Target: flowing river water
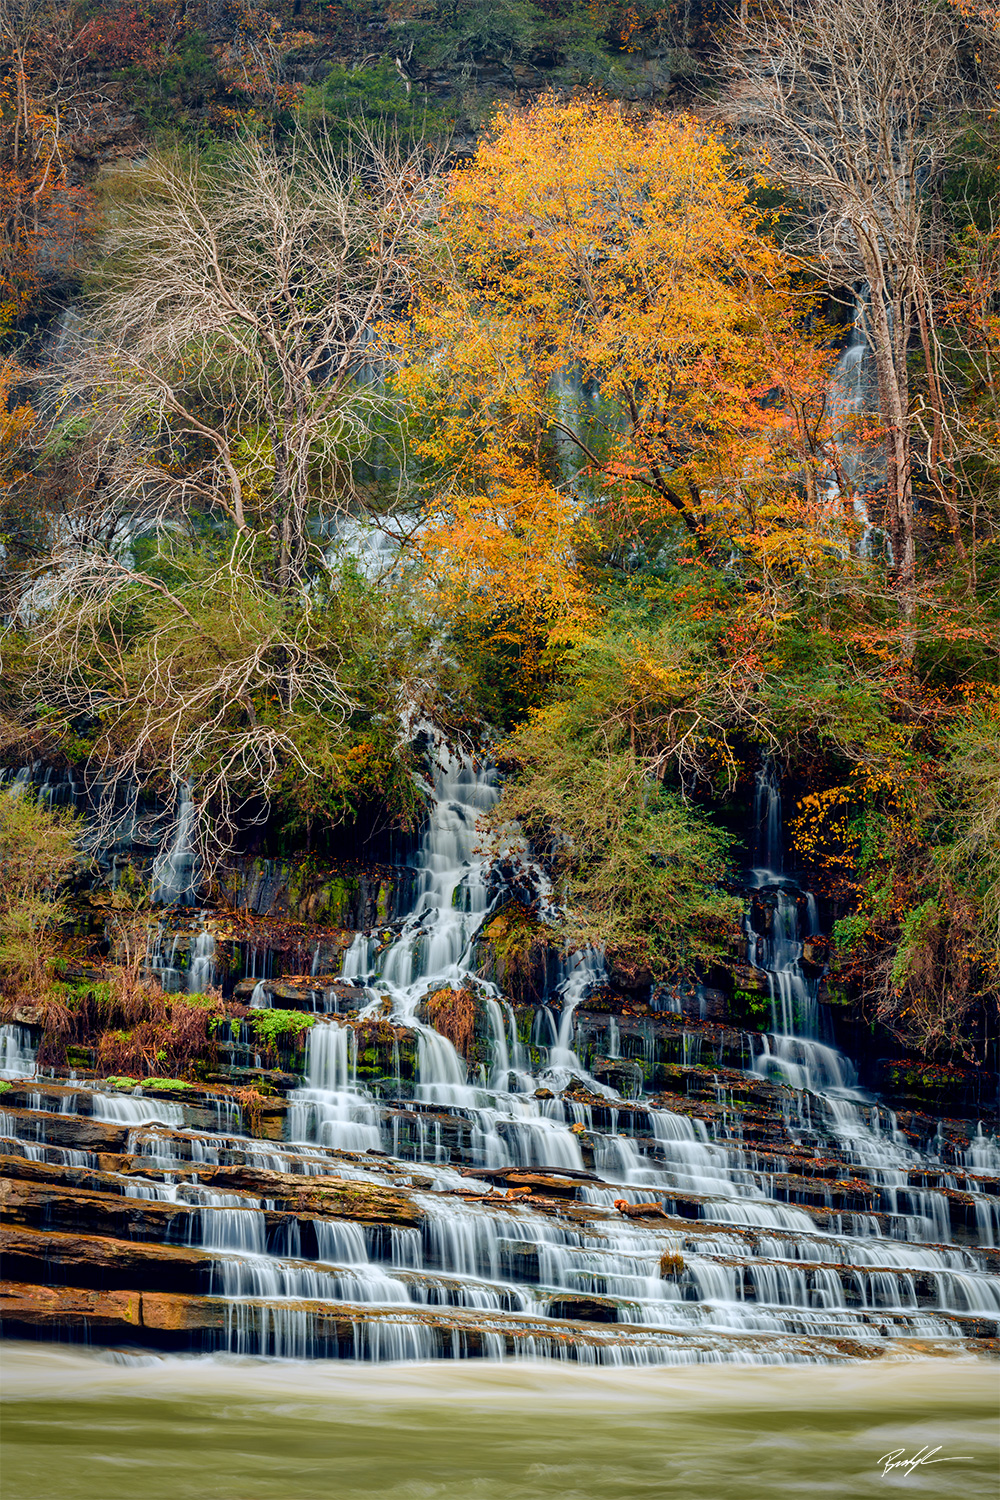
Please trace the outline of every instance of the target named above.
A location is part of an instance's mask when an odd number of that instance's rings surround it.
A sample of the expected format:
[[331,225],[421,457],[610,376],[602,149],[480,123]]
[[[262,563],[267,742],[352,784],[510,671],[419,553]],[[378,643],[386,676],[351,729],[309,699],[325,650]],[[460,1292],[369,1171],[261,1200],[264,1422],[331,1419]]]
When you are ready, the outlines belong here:
[[[971,1361],[918,1360],[827,1368],[598,1371],[534,1363],[377,1367],[162,1357],[123,1365],[86,1351],[7,1344],[4,1362],[4,1500],[373,1500],[657,1500],[758,1500],[762,1496],[814,1496],[842,1500],[909,1495],[977,1500],[996,1493],[996,1367]],[[936,1451],[932,1463],[886,1471],[886,1464]]]

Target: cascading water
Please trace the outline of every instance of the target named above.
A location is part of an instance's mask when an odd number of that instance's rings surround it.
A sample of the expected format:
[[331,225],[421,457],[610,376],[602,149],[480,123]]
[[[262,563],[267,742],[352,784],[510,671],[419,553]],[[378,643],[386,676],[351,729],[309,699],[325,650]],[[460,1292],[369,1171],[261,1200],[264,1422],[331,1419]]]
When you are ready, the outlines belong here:
[[[781,789],[777,769],[771,758],[766,758],[757,775],[754,808],[755,824],[754,861],[749,878],[754,895],[747,917],[748,954],[751,965],[767,973],[772,1009],[772,1024],[776,1035],[814,1037],[817,1023],[817,982],[808,978],[802,970],[803,937],[819,931],[815,899],[784,875]],[[811,931],[808,935],[801,931],[803,915]]]
[[772,902],[771,931],[763,938],[749,927],[751,962],[768,973],[775,1031],[764,1038],[762,1051],[755,1060],[756,1072],[816,1096],[832,1136],[836,1137],[849,1163],[877,1185],[889,1213],[923,1221],[917,1237],[948,1240],[948,1216],[942,1199],[909,1186],[909,1171],[919,1167],[922,1155],[905,1142],[890,1111],[881,1111],[871,1096],[856,1087],[856,1073],[849,1059],[816,1038],[817,981],[808,979],[800,968],[803,951],[802,912],[813,936],[819,931],[815,898],[791,885],[783,873],[781,785],[772,761],[766,761],[759,772],[755,805],[758,832],[755,864],[752,874],[754,888]]
[[215,970],[216,938],[210,931],[204,930],[197,935],[191,951],[191,961],[188,976],[188,990],[192,993],[204,993],[213,983]]
[[[368,988],[364,1013],[356,1018],[316,1016],[309,1029],[306,1083],[289,1095],[284,1140],[240,1136],[235,1115],[204,1127],[208,1101],[164,1100],[74,1081],[70,1088],[26,1078],[4,1093],[0,1151],[52,1167],[96,1168],[96,1155],[72,1162],[64,1133],[76,1119],[99,1138],[104,1183],[115,1180],[109,1134],[123,1154],[120,1192],[138,1215],[146,1202],[172,1216],[171,1237],[208,1259],[210,1314],[202,1344],[255,1354],[381,1359],[537,1355],[603,1364],[827,1360],[895,1338],[959,1341],[1000,1317],[1000,1286],[976,1248],[998,1237],[995,1143],[980,1134],[947,1165],[906,1142],[891,1114],[854,1088],[849,1062],[817,1038],[817,987],[801,967],[803,938],[819,930],[816,906],[783,869],[780,784],[773,766],[760,772],[752,892],[759,913],[748,930],[753,960],[769,977],[775,1019],[752,1081],[787,1116],[781,1133],[721,1108],[707,1122],[661,1100],[625,1099],[585,1071],[577,1014],[606,979],[600,953],[567,954],[529,1039],[520,1033],[514,1006],[474,973],[477,933],[489,914],[487,870],[477,847],[477,818],[496,802],[495,772],[438,746],[430,820],[412,867],[415,901],[392,941],[361,933],[348,951],[344,976]],[[473,1069],[420,1008],[425,996],[439,991],[474,992],[493,1048],[490,1063]],[[359,1040],[366,1028],[393,1034],[392,1076],[362,1087]],[[602,1033],[617,1067],[635,1056],[636,1028],[623,1017]],[[684,1067],[711,1077],[710,1046],[696,1031],[684,1036]],[[17,1072],[31,1062],[24,1037],[0,1034],[4,1060]],[[416,1077],[402,1088],[398,1037],[416,1041]],[[519,1199],[521,1173],[540,1187],[540,1198]],[[212,962],[207,940],[191,964]],[[261,980],[252,1003],[269,998]]]
[[[828,403],[837,467],[850,486],[854,515],[860,529],[857,547],[858,557],[871,560],[877,543],[891,555],[888,539],[872,522],[867,498],[884,482],[879,457],[872,444],[865,442],[859,430],[866,418],[877,419],[878,405],[873,354],[866,330],[867,312],[870,290],[867,285],[859,289],[855,298],[850,336],[830,377]],[[840,498],[840,484],[835,479],[830,485],[829,498],[835,500]]]
[[[435,737],[431,815],[416,858],[414,906],[395,940],[379,951],[375,940],[360,935],[346,955],[343,978],[365,985],[371,998],[363,1016],[385,1015],[417,1033],[418,1079],[413,1093],[420,1104],[461,1109],[471,1120],[484,1158],[490,1166],[543,1166],[582,1170],[580,1146],[558,1101],[546,1112],[533,1095],[534,1081],[511,1061],[497,994],[473,973],[473,944],[488,912],[487,862],[479,850],[479,819],[497,803],[496,771],[451,751]],[[470,1084],[467,1065],[447,1038],[417,1017],[422,1000],[442,988],[459,991],[472,986],[493,1009],[494,1061],[490,1079]],[[323,1028],[314,1028],[309,1038],[308,1085],[295,1121],[320,1132],[316,1138],[331,1142],[342,1125],[374,1130],[372,1101],[350,1085],[346,1075],[338,1075],[338,1087],[323,1091],[324,1059],[332,1045]],[[585,1073],[571,1045],[575,1007],[603,976],[603,961],[595,951],[569,955],[558,988],[563,1003],[559,1027],[549,1051],[545,1082],[558,1087]]]
[[197,857],[195,844],[196,810],[190,785],[186,783],[178,783],[177,804],[172,837],[154,863],[152,885],[152,900],[168,905],[194,905],[198,881]]
[[35,1051],[30,1042],[30,1035],[26,1028],[10,1024],[0,1025],[0,1078],[28,1078],[34,1076],[36,1070]]

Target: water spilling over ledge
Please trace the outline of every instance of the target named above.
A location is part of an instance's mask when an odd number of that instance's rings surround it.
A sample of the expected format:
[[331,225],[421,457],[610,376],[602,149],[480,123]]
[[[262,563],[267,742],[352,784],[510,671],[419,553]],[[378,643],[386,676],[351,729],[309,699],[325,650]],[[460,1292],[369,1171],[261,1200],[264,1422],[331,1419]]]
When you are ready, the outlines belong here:
[[[360,932],[346,951],[340,985],[354,998],[350,1012],[314,1016],[302,1080],[244,1119],[234,1096],[188,1088],[156,1093],[36,1076],[28,1031],[3,1029],[3,1235],[9,1281],[3,1307],[5,1333],[181,1351],[376,1361],[549,1359],[605,1367],[713,1363],[796,1364],[875,1359],[894,1352],[987,1353],[996,1350],[1000,1303],[1000,1151],[983,1131],[906,1133],[892,1112],[858,1087],[850,1060],[817,1035],[817,982],[802,968],[803,943],[817,928],[815,905],[781,869],[780,787],[767,766],[760,775],[753,890],[772,910],[767,933],[747,929],[752,962],[773,1008],[770,1033],[688,1026],[681,1016],[630,1017],[600,1010],[604,962],[593,950],[556,958],[545,999],[528,1025],[500,988],[477,972],[477,943],[494,906],[476,821],[496,800],[495,772],[438,747],[430,821],[411,867],[412,904],[392,932]],[[215,944],[204,933],[191,945],[190,972],[201,986],[211,977]],[[274,986],[254,979],[251,1005],[267,1008]]]

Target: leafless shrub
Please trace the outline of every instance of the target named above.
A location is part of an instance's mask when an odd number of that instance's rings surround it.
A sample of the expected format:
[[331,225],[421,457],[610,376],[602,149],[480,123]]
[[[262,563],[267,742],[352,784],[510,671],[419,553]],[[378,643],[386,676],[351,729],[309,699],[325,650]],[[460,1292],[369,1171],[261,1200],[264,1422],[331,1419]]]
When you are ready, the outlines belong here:
[[88,424],[89,491],[55,527],[51,554],[10,607],[31,641],[24,695],[53,723],[98,725],[87,773],[97,806],[96,840],[108,843],[151,788],[170,797],[187,785],[196,816],[192,836],[203,870],[212,870],[251,803],[260,813],[281,770],[315,774],[300,725],[311,714],[335,737],[355,705],[342,672],[344,644],[332,641],[322,619],[324,600],[337,585],[328,565],[328,529],[360,502],[350,476],[386,403],[377,376],[393,356],[381,326],[407,304],[416,253],[433,207],[433,175],[419,150],[405,154],[384,140],[356,135],[348,155],[303,133],[283,147],[253,139],[235,145],[219,166],[172,153],[151,156],[112,201],[98,290],[76,352],[52,397],[53,421]]
[[732,34],[721,61],[729,82],[723,109],[763,169],[799,198],[807,210],[797,245],[802,259],[834,288],[864,282],[869,286],[866,329],[877,367],[880,412],[886,435],[886,509],[898,576],[903,596],[912,596],[915,575],[910,374],[906,363],[912,337],[918,332],[924,349],[931,405],[936,413],[931,466],[959,553],[963,548],[953,489],[942,469],[943,405],[928,266],[931,234],[929,191],[973,111],[986,103],[990,82],[972,63],[972,49],[965,47],[969,24],[957,7],[910,0],[763,0]]

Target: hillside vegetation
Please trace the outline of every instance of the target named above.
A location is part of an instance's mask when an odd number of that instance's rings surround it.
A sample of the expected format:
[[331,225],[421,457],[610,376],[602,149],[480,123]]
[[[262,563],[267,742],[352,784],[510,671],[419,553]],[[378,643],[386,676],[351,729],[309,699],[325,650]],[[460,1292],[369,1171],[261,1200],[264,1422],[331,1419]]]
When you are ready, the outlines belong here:
[[780,767],[795,806],[788,831],[795,860],[835,915],[832,978],[908,1048],[978,1063],[995,1033],[1000,976],[1000,252],[996,14],[971,0],[830,0],[807,17],[785,4],[378,3],[262,7],[13,0],[2,12],[0,307],[0,539],[3,549],[0,762],[66,771],[88,788],[88,828],[1,800],[0,846],[23,880],[4,886],[4,986],[57,1000],[70,883],[105,887],[126,835],[187,797],[205,879],[223,873],[234,852],[334,851],[416,829],[425,811],[418,726],[425,718],[500,765],[504,785],[493,834],[516,819],[551,876],[574,940],[602,945],[622,971],[667,981],[712,965],[737,929],[753,782],[764,761]]

